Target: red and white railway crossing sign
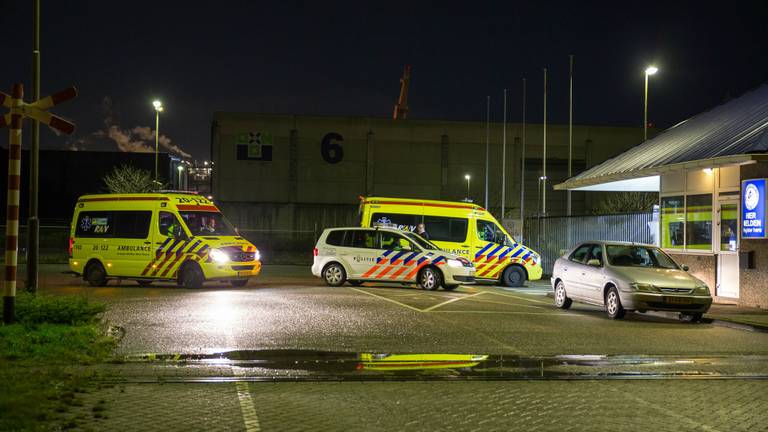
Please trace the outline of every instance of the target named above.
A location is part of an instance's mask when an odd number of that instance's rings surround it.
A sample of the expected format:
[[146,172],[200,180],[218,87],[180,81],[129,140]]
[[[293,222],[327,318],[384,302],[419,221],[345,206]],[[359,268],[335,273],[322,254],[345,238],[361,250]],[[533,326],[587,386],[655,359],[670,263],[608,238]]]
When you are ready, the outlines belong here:
[[10,112],[0,117],[0,127],[9,127],[7,203],[5,266],[3,292],[3,321],[8,324],[12,323],[15,319],[16,274],[17,273],[20,188],[21,182],[21,142],[22,120],[27,117],[38,121],[61,133],[70,134],[76,129],[74,124],[47,111],[49,108],[76,97],[78,91],[73,87],[30,103],[24,103],[23,98],[23,84],[14,84],[10,95],[0,92],[0,105],[9,108]]

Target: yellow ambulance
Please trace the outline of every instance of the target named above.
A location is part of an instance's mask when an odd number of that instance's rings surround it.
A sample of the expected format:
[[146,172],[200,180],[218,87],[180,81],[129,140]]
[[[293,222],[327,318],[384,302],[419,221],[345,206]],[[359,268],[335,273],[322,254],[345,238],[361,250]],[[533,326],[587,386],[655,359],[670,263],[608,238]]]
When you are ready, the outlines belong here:
[[258,275],[261,268],[261,255],[254,245],[242,238],[211,201],[204,197],[188,193],[168,193],[116,194],[88,195],[79,198],[75,207],[69,238],[69,266],[71,271],[81,276],[93,286],[102,286],[112,279],[133,279],[144,287],[155,281],[174,281],[187,288],[201,287],[206,280],[228,281],[232,286],[239,287],[246,285],[249,278]]
[[476,269],[476,281],[497,282],[507,286],[522,286],[526,280],[539,280],[542,276],[540,255],[527,247],[515,241],[488,211],[473,203],[378,197],[361,197],[360,208],[362,227],[387,226],[418,233],[420,223],[427,232],[423,236],[447,252],[462,256],[472,261]]

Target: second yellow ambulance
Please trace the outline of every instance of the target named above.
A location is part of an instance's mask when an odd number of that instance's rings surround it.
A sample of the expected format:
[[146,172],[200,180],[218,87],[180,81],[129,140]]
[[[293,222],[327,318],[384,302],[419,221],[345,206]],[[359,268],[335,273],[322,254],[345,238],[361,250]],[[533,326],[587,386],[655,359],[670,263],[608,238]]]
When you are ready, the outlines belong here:
[[522,286],[526,280],[539,280],[542,276],[540,254],[515,241],[489,212],[480,206],[473,203],[378,197],[361,197],[360,209],[361,215],[361,227],[386,226],[416,232],[419,224],[424,224],[427,238],[445,251],[462,256],[470,260],[476,268],[475,280],[482,281],[497,282],[507,286]]

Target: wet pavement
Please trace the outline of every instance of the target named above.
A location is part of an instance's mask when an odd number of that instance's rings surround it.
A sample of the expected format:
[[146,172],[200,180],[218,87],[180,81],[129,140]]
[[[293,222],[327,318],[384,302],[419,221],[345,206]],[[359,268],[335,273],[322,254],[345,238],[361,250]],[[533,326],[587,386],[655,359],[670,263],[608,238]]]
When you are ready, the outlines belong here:
[[768,423],[768,333],[708,324],[688,324],[656,315],[629,313],[625,320],[609,321],[601,309],[580,304],[565,312],[554,307],[546,284],[534,283],[519,289],[466,285],[452,292],[427,292],[409,286],[368,284],[358,287],[327,288],[304,268],[271,266],[246,287],[234,289],[225,285],[212,285],[200,290],[185,290],[169,284],[143,288],[130,281],[92,289],[79,280],[53,271],[46,278],[45,293],[83,295],[108,303],[107,322],[121,338],[114,363],[96,366],[101,377],[84,397],[82,410],[72,413],[75,430],[333,430],[359,428],[370,430],[697,430],[766,430]]

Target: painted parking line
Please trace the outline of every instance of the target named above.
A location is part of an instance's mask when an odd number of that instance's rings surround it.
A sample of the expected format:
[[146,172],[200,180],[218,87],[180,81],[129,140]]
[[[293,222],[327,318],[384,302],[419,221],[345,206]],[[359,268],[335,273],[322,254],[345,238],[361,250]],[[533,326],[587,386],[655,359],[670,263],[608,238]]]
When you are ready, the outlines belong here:
[[525,301],[538,303],[545,304],[552,304],[552,302],[550,301],[544,301],[533,299],[517,296],[505,292],[489,291],[484,291],[488,293],[501,296],[510,297]]
[[386,297],[375,294],[362,290],[355,288],[350,288],[350,289],[358,292],[390,302],[398,305],[405,308],[418,312],[422,312],[422,310]]
[[422,312],[429,312],[434,310],[445,305],[461,300],[462,300],[474,297],[485,294],[485,292],[477,292],[479,293],[472,294],[467,296],[454,298],[422,310]]
[[592,318],[591,316],[579,314],[568,313],[546,312],[535,312],[513,311],[489,311],[463,310],[456,310],[446,311],[438,310],[436,311],[432,311],[429,313],[450,314],[497,314],[520,315],[539,315],[558,316],[562,316],[582,318]]

